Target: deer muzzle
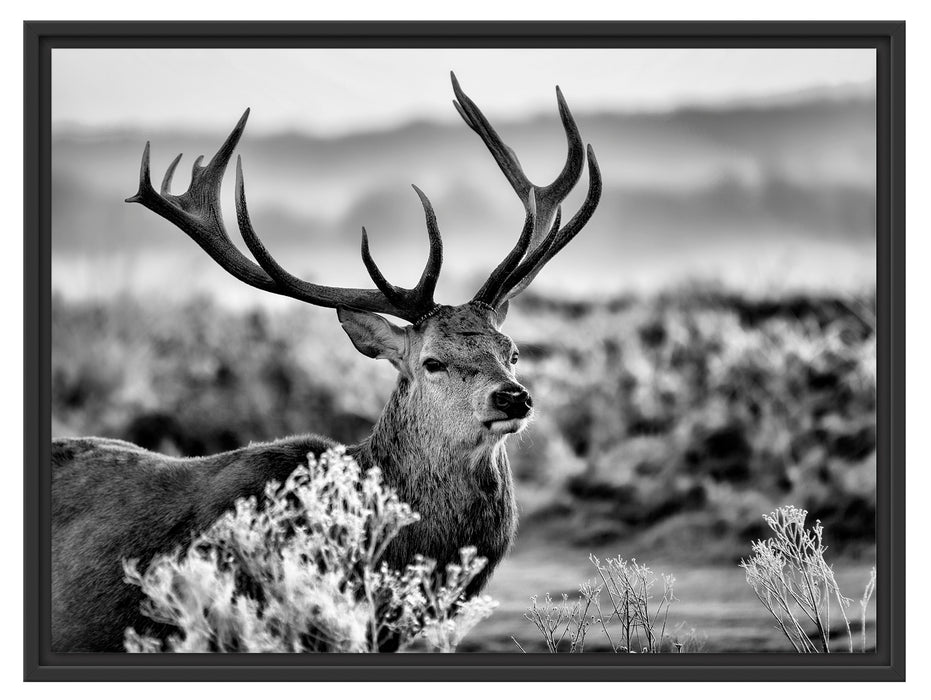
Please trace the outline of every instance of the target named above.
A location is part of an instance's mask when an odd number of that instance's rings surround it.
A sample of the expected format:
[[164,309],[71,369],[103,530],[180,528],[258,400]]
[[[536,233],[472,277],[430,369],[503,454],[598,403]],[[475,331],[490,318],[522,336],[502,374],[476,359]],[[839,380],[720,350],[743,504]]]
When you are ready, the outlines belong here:
[[533,404],[532,398],[527,390],[517,385],[497,390],[491,395],[491,402],[494,408],[504,413],[507,419],[520,419],[524,418],[531,412]]

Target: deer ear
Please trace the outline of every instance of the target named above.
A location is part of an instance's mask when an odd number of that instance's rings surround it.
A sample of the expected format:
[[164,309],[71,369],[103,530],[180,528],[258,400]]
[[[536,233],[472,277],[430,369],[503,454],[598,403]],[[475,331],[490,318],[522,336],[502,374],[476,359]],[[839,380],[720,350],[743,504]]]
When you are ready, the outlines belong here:
[[371,312],[356,310],[341,307],[337,309],[338,318],[343,328],[358,351],[369,357],[377,359],[386,359],[400,369],[406,346],[406,335],[404,330],[394,325],[381,316]]

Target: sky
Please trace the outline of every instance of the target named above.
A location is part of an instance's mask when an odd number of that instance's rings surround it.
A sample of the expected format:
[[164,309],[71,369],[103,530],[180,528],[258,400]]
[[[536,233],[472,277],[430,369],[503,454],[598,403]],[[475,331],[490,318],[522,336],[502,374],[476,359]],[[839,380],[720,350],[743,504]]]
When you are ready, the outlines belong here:
[[449,69],[455,70],[465,90],[496,118],[517,118],[552,111],[554,85],[560,84],[574,110],[653,110],[767,97],[811,89],[867,83],[875,78],[875,52],[867,49],[542,49],[419,49],[223,50],[117,49],[54,49],[52,74],[53,128],[228,128],[231,119],[249,105],[256,110],[249,129],[254,132],[299,131],[327,136],[390,127],[416,119],[455,122],[458,118],[450,103]]

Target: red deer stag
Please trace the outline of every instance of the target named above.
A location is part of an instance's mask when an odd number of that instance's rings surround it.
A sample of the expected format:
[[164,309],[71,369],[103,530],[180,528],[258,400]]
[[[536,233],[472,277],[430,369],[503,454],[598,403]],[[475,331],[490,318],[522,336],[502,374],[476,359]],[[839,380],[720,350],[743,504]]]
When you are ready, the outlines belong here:
[[[568,142],[568,160],[552,184],[538,188],[529,181],[517,159],[453,76],[454,104],[464,120],[482,139],[525,207],[526,218],[518,241],[470,302],[456,306],[439,305],[433,299],[442,261],[442,243],[434,211],[425,194],[414,187],[424,209],[430,252],[421,279],[412,290],[389,284],[372,259],[364,228],[360,253],[376,289],[335,288],[307,282],[290,274],[272,257],[255,232],[247,210],[241,161],[237,161],[235,197],[239,229],[258,266],[234,247],[223,225],[219,197],[225,169],[244,130],[248,109],[209,164],[194,163],[191,183],[185,194],[170,194],[170,182],[181,155],[170,164],[158,193],[150,183],[148,143],[143,154],[138,192],[126,201],[139,203],[181,229],[224,269],[249,286],[334,310],[356,349],[367,357],[387,359],[399,371],[398,381],[370,437],[347,450],[363,467],[380,466],[385,480],[422,518],[401,532],[385,556],[389,563],[401,568],[418,553],[444,564],[457,558],[460,548],[471,545],[489,562],[469,591],[479,592],[510,546],[516,527],[516,511],[505,439],[525,428],[532,413],[532,397],[514,376],[518,353],[513,340],[499,331],[511,298],[526,288],[543,266],[573,238],[591,218],[601,194],[600,174],[591,146],[587,147],[589,186],[582,208],[563,226],[559,206],[580,178],[586,155],[577,126],[558,87],[558,109]],[[140,615],[140,590],[123,582],[122,559],[138,557],[143,565],[157,553],[172,551],[209,526],[241,497],[261,496],[268,481],[283,481],[309,452],[318,455],[335,444],[329,438],[307,434],[200,458],[171,458],[119,440],[98,438],[57,439],[52,444],[52,644],[55,651],[121,651],[125,629],[152,630],[152,622]],[[378,313],[411,322],[399,328]]]

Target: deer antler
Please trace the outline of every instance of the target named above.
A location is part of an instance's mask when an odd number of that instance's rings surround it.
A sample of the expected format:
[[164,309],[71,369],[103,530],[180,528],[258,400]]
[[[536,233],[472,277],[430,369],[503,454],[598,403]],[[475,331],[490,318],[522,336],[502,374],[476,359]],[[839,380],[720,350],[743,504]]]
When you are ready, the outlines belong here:
[[[591,146],[583,147],[579,131],[560,89],[556,88],[558,108],[568,142],[567,159],[562,171],[551,184],[542,187],[534,185],[526,176],[514,151],[503,142],[476,104],[463,92],[455,75],[450,73],[456,99],[452,102],[467,125],[480,136],[525,207],[527,218],[518,242],[477,293],[473,299],[495,307],[518,294],[528,286],[545,264],[577,234],[592,216],[600,198],[602,186],[600,171]],[[587,153],[588,158],[589,190],[581,208],[564,227],[560,228],[561,216],[560,205],[579,180]]]
[[150,176],[150,143],[146,143],[141,163],[139,191],[126,202],[139,203],[174,224],[183,231],[222,267],[235,277],[253,287],[328,308],[346,307],[389,314],[413,322],[436,307],[433,297],[442,263],[442,241],[432,206],[424,193],[414,186],[424,208],[431,251],[420,281],[412,290],[397,287],[387,282],[371,258],[365,228],[362,234],[362,258],[377,289],[338,288],[314,284],[300,279],[286,271],[270,254],[254,230],[247,210],[241,160],[237,159],[236,186],[236,210],[240,232],[259,265],[245,257],[230,239],[224,226],[219,201],[221,184],[231,156],[242,135],[249,113],[248,108],[224,143],[206,166],[201,165],[203,155],[194,162],[191,183],[185,194],[173,195],[169,191],[174,172],[181,158],[180,153],[169,165],[158,193],[152,186]]
[[[408,289],[389,284],[371,257],[366,229],[362,229],[361,256],[376,289],[339,288],[315,284],[293,276],[273,258],[253,228],[247,207],[241,159],[237,158],[236,181],[236,212],[241,235],[259,265],[243,255],[230,239],[223,222],[218,196],[229,160],[242,135],[249,113],[248,108],[208,165],[201,165],[203,155],[195,159],[189,190],[177,196],[168,191],[181,154],[170,163],[158,193],[150,181],[150,145],[147,141],[141,161],[139,191],[125,201],[139,203],[180,228],[231,275],[251,286],[327,308],[347,307],[393,315],[415,323],[437,307],[433,298],[442,263],[442,241],[433,209],[426,195],[414,185],[424,210],[431,252],[416,287]],[[583,147],[579,131],[560,89],[556,88],[558,109],[567,137],[567,159],[562,171],[550,185],[536,186],[527,178],[513,150],[506,146],[478,107],[462,90],[454,74],[450,74],[456,99],[452,102],[466,123],[481,137],[525,207],[527,220],[516,244],[472,299],[496,307],[525,290],[545,264],[581,230],[591,217],[600,199],[602,184],[598,164],[591,146]],[[589,182],[588,195],[577,213],[561,228],[561,204],[580,178],[587,152]]]

